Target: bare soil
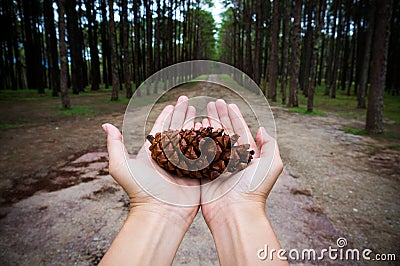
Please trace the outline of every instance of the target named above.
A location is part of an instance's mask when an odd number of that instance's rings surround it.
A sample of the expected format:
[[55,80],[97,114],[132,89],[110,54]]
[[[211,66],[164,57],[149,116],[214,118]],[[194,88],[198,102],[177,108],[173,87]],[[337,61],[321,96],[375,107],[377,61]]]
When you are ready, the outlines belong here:
[[[55,106],[59,101],[38,102],[18,102],[0,106],[1,121],[22,121],[20,127],[0,131],[0,144],[2,148],[0,160],[0,265],[92,265],[97,264],[121,226],[129,209],[129,203],[123,191],[108,174],[105,135],[100,127],[103,122],[110,122],[121,128],[125,106],[104,104],[104,113],[94,116],[73,116],[69,117],[50,115],[43,111],[43,106]],[[400,232],[399,207],[400,151],[391,143],[366,136],[356,136],[342,131],[343,126],[356,124],[361,122],[341,118],[329,113],[325,116],[312,116],[296,114],[280,106],[272,106],[277,126],[277,137],[285,167],[267,202],[266,210],[284,248],[289,249],[313,248],[317,250],[336,246],[336,238],[343,237],[347,239],[349,247],[361,249],[368,248],[375,253],[395,253],[399,260]],[[199,213],[183,241],[174,261],[174,265],[219,265],[212,237]],[[226,91],[202,84],[201,90],[214,97],[222,97],[231,103],[233,98]],[[174,102],[174,97],[183,94],[193,96],[190,90],[176,89],[169,95],[169,100],[155,109],[160,110],[162,105]],[[97,97],[74,98],[76,105],[83,101],[88,104],[99,99]],[[330,260],[315,262],[292,261],[293,264],[336,264]],[[257,125],[251,122],[250,126],[255,130]],[[256,103],[258,96],[250,96]],[[368,264],[363,260],[357,264]]]

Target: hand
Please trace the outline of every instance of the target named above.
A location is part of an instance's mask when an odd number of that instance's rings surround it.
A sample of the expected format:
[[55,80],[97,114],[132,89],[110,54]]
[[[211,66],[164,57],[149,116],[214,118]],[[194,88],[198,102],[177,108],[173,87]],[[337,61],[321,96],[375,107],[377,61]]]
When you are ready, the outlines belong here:
[[238,144],[250,144],[250,149],[255,151],[254,158],[249,164],[247,168],[239,172],[232,175],[223,174],[211,183],[202,186],[201,193],[201,205],[202,213],[207,223],[211,229],[216,224],[220,224],[224,219],[229,219],[233,212],[239,212],[245,210],[256,210],[261,214],[265,214],[265,203],[269,193],[278,177],[282,171],[283,167],[276,141],[270,136],[263,127],[259,128],[255,141],[238,107],[234,104],[227,105],[224,100],[219,99],[215,102],[210,102],[207,107],[208,118],[202,121],[202,127],[212,126],[214,129],[223,128],[229,133],[239,135]]
[[[194,218],[198,210],[199,206],[186,207],[176,206],[163,202],[157,199],[165,200],[174,197],[187,199],[187,202],[193,202],[198,203],[200,199],[199,181],[187,178],[177,177],[159,167],[151,158],[149,149],[150,143],[146,141],[135,158],[130,160],[123,143],[122,136],[118,129],[109,123],[102,126],[107,134],[107,145],[109,156],[109,171],[112,176],[124,189],[127,193],[130,199],[131,209],[133,212],[142,211],[160,214],[165,218],[170,219],[175,219],[179,222],[184,222],[184,226],[188,227]],[[188,98],[182,95],[178,100],[175,106],[170,105],[166,106],[157,119],[152,129],[150,134],[154,135],[157,132],[169,129],[193,128],[196,111],[193,106],[188,106]],[[148,191],[153,195],[150,195],[142,188],[147,186],[150,187]],[[192,186],[189,194],[187,187],[182,187],[178,185],[188,186]],[[136,181],[140,181],[140,187]],[[171,182],[164,182],[168,180]]]

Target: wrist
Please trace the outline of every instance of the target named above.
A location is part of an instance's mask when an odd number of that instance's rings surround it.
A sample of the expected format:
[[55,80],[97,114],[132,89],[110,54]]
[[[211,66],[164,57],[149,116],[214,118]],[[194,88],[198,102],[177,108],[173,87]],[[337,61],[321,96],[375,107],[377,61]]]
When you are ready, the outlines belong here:
[[128,218],[132,216],[136,217],[140,217],[140,219],[144,219],[152,221],[157,221],[157,223],[170,224],[176,227],[181,228],[186,231],[189,227],[193,220],[196,214],[198,209],[191,207],[186,207],[167,205],[160,205],[156,204],[146,203],[139,204],[131,202],[131,207]]
[[216,206],[209,206],[211,210],[205,213],[203,210],[203,216],[208,226],[212,232],[217,230],[221,227],[237,226],[239,224],[244,223],[249,220],[260,219],[266,219],[265,206],[265,202],[260,202],[241,202],[226,204],[219,204]]

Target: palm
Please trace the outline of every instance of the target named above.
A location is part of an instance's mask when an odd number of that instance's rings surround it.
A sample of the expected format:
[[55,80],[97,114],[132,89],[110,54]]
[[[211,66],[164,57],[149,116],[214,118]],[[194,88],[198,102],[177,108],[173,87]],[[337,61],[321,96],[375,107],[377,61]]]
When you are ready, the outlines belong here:
[[210,103],[207,108],[209,119],[203,120],[203,126],[211,126],[215,128],[220,128],[224,127],[228,132],[238,134],[240,137],[237,144],[242,144],[249,143],[251,148],[255,151],[254,160],[249,164],[247,168],[237,173],[230,175],[228,173],[222,175],[211,183],[202,185],[201,196],[202,213],[206,219],[210,219],[221,210],[231,205],[254,203],[263,205],[279,174],[282,170],[282,164],[275,141],[261,128],[257,134],[256,141],[252,137],[249,129],[236,105],[231,105],[227,106],[223,100],[219,100],[215,103]]
[[[137,155],[134,159],[130,159],[122,142],[122,137],[119,131],[114,127],[110,128],[113,132],[109,132],[108,145],[110,160],[109,164],[110,173],[124,189],[130,198],[131,202],[131,207],[142,206],[151,206],[185,216],[189,213],[193,218],[199,208],[200,196],[199,181],[185,178],[180,178],[160,168],[150,157],[149,142],[144,144]],[[170,105],[164,108],[154,124],[151,134],[167,129],[174,129],[189,128],[194,127],[194,121],[195,111],[194,107],[188,106],[188,98],[183,96],[179,98],[175,107]],[[177,205],[192,207],[181,208]]]

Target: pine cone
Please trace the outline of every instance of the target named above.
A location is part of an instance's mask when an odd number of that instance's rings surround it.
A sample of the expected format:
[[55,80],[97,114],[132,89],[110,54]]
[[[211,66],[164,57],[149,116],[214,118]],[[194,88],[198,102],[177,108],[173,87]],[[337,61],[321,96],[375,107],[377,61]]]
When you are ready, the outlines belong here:
[[170,130],[156,133],[155,136],[149,135],[147,137],[151,144],[149,148],[152,157],[160,167],[179,176],[185,176],[193,178],[206,178],[213,180],[225,171],[234,172],[244,169],[253,158],[254,152],[253,150],[248,151],[251,145],[247,144],[234,146],[240,136],[236,135],[230,136],[221,129],[214,131],[212,127],[208,127],[197,130],[192,129],[180,130]]

